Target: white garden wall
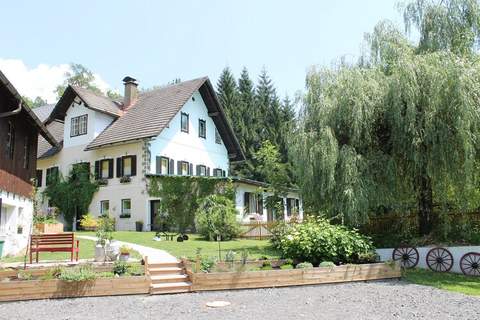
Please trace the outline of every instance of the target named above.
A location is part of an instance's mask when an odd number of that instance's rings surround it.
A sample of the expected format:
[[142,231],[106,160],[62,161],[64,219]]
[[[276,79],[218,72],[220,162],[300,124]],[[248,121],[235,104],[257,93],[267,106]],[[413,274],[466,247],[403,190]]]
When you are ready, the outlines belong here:
[[[450,251],[453,257],[454,263],[451,272],[458,273],[462,273],[459,263],[463,255],[469,252],[476,252],[480,253],[480,246],[454,246],[450,247],[442,247]],[[428,251],[435,247],[418,247],[417,249],[419,253],[419,262],[417,267],[425,269],[429,269],[426,262],[426,258]],[[376,251],[379,256],[381,261],[385,261],[392,260],[392,255],[394,248],[384,248],[382,249],[377,249]]]

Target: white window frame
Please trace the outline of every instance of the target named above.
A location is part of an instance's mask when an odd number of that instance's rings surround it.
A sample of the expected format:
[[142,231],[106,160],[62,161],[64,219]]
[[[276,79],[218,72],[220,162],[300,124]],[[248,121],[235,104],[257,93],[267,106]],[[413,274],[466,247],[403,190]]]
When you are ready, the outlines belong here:
[[[122,199],[121,202],[121,211],[122,215],[131,215],[131,199],[129,198],[127,199]],[[126,209],[125,207],[125,203],[127,203],[128,201],[129,205],[130,208]]]
[[70,137],[75,137],[87,134],[88,116],[89,115],[85,114],[80,116],[74,117],[72,117],[71,120]]
[[[100,213],[101,215],[108,214],[109,214],[110,209],[109,208],[109,200],[101,200],[100,203]],[[104,204],[108,204],[107,205],[108,208],[106,209],[107,211],[106,213],[104,209]]]

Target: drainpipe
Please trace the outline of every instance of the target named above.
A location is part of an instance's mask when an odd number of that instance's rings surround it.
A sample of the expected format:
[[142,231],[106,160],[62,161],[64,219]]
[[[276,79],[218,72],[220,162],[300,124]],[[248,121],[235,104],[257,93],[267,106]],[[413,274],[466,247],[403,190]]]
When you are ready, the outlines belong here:
[[23,104],[19,103],[18,108],[12,111],[1,113],[0,114],[0,118],[2,118],[12,116],[17,114],[21,112],[22,106],[22,105]]

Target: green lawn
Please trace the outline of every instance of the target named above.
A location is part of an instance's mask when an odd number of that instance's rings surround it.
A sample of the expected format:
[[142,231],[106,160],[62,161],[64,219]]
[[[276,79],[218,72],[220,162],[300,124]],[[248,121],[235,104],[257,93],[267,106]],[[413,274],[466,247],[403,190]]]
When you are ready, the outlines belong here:
[[[187,257],[191,258],[195,257],[197,248],[202,248],[201,253],[203,256],[218,257],[218,243],[202,240],[199,235],[189,234],[189,240],[184,242],[168,241],[153,241],[156,232],[144,232],[122,231],[116,231],[113,236],[116,240],[134,243],[150,247],[161,249],[166,251],[177,257]],[[237,239],[239,240],[225,241],[220,243],[223,260],[226,252],[230,250],[237,252],[236,259],[240,259],[240,251],[244,249],[248,250],[249,258],[258,258],[262,256],[266,256],[270,258],[279,258],[279,253],[271,247],[268,240],[255,240]],[[94,232],[79,232],[78,235],[87,235],[94,236]]]
[[[79,244],[80,246],[79,259],[94,259],[94,249],[95,243],[89,240],[79,239],[80,240]],[[40,252],[39,255],[39,261],[52,260],[65,260],[70,259],[70,253],[60,252],[51,253],[47,252]],[[24,254],[16,256],[10,257],[1,258],[0,262],[4,263],[15,262],[24,262]],[[29,263],[29,257],[27,257],[27,263]],[[33,260],[35,260],[35,256],[33,256]]]
[[419,269],[406,270],[404,279],[410,282],[423,285],[432,286],[437,288],[471,295],[480,296],[480,277],[468,277],[463,275],[450,273],[438,273],[427,270]]

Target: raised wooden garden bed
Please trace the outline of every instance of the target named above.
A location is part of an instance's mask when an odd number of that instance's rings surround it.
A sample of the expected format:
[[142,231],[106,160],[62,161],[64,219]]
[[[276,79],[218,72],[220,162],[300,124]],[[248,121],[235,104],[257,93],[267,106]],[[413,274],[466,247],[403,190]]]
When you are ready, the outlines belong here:
[[79,282],[70,282],[59,280],[40,280],[18,281],[0,282],[0,301],[9,301],[39,299],[61,298],[74,297],[103,296],[117,295],[138,294],[148,294],[150,282],[146,276],[132,276],[130,277],[108,278],[99,278],[91,281]]
[[63,224],[61,223],[51,223],[49,224],[45,223],[39,223],[34,225],[37,232],[42,233],[47,233],[45,234],[54,233],[62,233],[63,231]]
[[401,272],[399,264],[381,263],[373,264],[351,265],[305,269],[256,271],[238,272],[202,273],[189,273],[192,284],[192,291],[258,288],[289,286],[344,282],[372,280],[395,278],[401,277]]

